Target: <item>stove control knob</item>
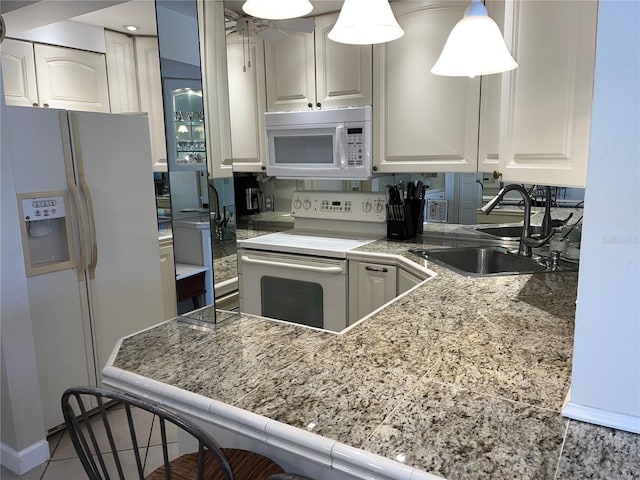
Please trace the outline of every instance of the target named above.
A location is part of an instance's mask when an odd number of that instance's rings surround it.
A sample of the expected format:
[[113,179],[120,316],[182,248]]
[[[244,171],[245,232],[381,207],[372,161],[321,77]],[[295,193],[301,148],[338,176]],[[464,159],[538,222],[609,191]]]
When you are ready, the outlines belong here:
[[383,203],[379,201],[376,201],[374,209],[375,213],[380,213],[383,211],[384,207]]
[[368,199],[363,205],[362,207],[364,212],[367,213],[368,213],[371,211],[372,207],[372,205]]
[[307,210],[311,208],[311,204],[310,200],[306,199],[303,203],[303,207],[306,211]]
[[299,198],[296,198],[293,204],[295,209],[300,209],[302,207],[302,203]]

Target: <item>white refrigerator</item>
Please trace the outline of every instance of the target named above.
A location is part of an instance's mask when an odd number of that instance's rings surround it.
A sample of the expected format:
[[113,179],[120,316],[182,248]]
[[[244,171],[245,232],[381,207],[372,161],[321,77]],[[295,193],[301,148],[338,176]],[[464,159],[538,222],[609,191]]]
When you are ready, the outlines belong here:
[[28,291],[44,416],[47,430],[63,423],[59,400],[64,390],[72,385],[100,385],[100,372],[119,338],[161,322],[163,317],[160,263],[148,120],[146,114],[122,115],[7,106],[11,149],[27,278]]

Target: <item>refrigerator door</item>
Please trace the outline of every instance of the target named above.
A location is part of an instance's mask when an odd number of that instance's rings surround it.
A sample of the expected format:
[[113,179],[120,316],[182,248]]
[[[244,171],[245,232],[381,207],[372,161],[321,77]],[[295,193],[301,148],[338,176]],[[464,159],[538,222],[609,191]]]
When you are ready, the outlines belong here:
[[[90,385],[96,383],[89,325],[89,312],[87,303],[82,301],[81,295],[86,289],[84,282],[79,282],[79,275],[76,268],[27,277],[29,301],[45,425],[48,430],[64,422],[59,402],[64,389],[72,385]],[[66,123],[61,125],[59,110],[21,107],[7,107],[14,172],[14,181],[17,193],[65,191],[69,188],[68,177],[65,167],[65,153],[69,153],[69,146],[64,144]],[[76,218],[77,204],[71,200],[66,207],[71,218]],[[73,220],[74,245],[79,246],[78,224]],[[76,251],[75,259],[82,256]]]
[[69,112],[77,180],[86,199],[91,243],[87,269],[88,299],[91,311],[91,322],[98,371],[103,368],[118,339],[163,321],[161,274],[154,188],[148,120],[146,115],[120,115],[83,112]]

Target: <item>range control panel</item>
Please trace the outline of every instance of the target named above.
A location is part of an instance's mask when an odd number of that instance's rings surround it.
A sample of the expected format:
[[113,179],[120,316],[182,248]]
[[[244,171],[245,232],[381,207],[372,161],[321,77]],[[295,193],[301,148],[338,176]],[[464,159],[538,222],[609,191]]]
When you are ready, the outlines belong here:
[[293,193],[291,213],[295,218],[307,218],[333,220],[376,222],[386,222],[385,193],[359,192],[313,191],[297,191]]

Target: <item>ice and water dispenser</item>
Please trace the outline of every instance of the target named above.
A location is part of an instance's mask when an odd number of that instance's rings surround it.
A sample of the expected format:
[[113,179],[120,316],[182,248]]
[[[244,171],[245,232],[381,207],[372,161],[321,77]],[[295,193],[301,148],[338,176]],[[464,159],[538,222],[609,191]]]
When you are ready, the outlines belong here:
[[26,270],[28,276],[32,276],[75,267],[75,262],[73,256],[72,225],[66,205],[68,205],[66,192],[53,192],[49,193],[18,194],[18,201],[21,217],[21,227]]

